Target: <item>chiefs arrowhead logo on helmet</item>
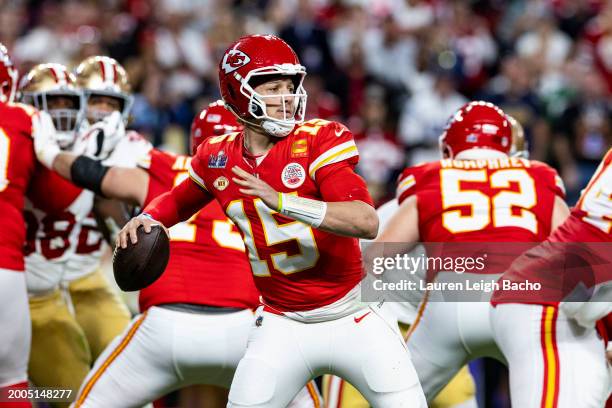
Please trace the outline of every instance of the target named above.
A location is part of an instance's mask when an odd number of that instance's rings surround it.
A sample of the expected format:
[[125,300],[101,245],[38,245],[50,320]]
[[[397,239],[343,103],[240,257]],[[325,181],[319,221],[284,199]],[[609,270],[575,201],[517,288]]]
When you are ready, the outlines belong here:
[[222,63],[222,68],[226,75],[244,66],[250,62],[250,57],[243,52],[239,50],[235,49],[230,49],[224,56]]

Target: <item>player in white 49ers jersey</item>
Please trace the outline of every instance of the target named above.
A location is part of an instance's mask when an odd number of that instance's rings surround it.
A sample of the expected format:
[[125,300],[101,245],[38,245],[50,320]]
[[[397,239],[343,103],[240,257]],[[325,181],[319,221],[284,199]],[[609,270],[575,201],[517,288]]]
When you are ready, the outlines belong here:
[[[26,218],[28,225],[28,238],[26,268],[33,327],[33,336],[30,369],[32,381],[39,386],[50,386],[72,389],[76,392],[95,359],[112,339],[120,333],[129,322],[129,312],[103,275],[99,267],[101,254],[108,248],[94,218],[94,193],[76,186],[40,165],[29,191]],[[94,155],[108,155],[117,144],[109,160],[117,156],[128,157],[132,155],[132,163],[124,161],[125,166],[135,166],[136,156],[144,155],[151,147],[140,138],[125,134],[121,113],[111,114],[111,108],[105,111],[107,116],[102,118],[94,103],[86,108],[86,102],[72,74],[59,64],[43,64],[33,68],[24,78],[21,88],[24,101],[48,112],[53,120],[60,149],[82,151]],[[119,110],[127,92],[125,74],[121,67],[116,68],[115,82],[101,80],[100,62],[108,59],[95,57],[79,65],[79,82],[88,88],[88,95],[97,91]],[[92,121],[103,118],[90,126],[86,120]],[[106,151],[101,151],[100,146],[106,147]]]
[[365,307],[358,302],[363,271],[357,238],[373,238],[377,233],[378,221],[364,182],[353,170],[359,156],[350,131],[340,123],[315,120],[302,123],[307,95],[302,85],[305,72],[293,50],[278,37],[254,35],[238,39],[226,51],[219,65],[221,92],[226,104],[245,126],[243,131],[209,139],[199,147],[191,163],[190,178],[144,208],[150,214],[133,218],[120,233],[118,243],[126,248],[128,239],[137,243],[136,228],[142,224],[147,232],[155,222],[171,226],[193,214],[215,198],[240,230],[247,248],[254,279],[263,301],[250,334],[246,354],[240,362],[231,386],[228,407],[282,408],[312,378],[327,373],[339,375],[354,384],[374,407],[425,407],[425,400],[408,353],[396,325],[383,316],[379,305]]

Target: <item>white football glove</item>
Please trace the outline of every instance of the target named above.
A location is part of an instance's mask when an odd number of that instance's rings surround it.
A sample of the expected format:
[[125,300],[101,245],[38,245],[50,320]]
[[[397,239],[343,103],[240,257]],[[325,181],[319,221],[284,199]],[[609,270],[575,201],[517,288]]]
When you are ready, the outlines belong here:
[[32,136],[34,140],[34,146],[35,152],[39,161],[48,168],[52,169],[54,160],[61,151],[60,147],[56,138],[56,130],[49,114],[43,111],[38,111],[32,118]]
[[75,153],[80,154],[84,154],[93,158],[100,159],[105,159],[109,157],[121,139],[125,137],[126,132],[121,112],[115,111],[103,119],[93,124],[87,131],[83,133],[75,147]]

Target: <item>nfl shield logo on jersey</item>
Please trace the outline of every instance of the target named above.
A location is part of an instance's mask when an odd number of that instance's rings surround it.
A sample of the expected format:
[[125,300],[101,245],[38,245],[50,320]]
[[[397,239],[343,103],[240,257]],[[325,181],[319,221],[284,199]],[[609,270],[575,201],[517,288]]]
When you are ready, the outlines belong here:
[[219,153],[215,155],[213,154],[209,155],[208,168],[225,168],[226,166],[227,161],[227,157],[223,151],[220,151]]
[[281,174],[281,179],[284,185],[289,188],[297,188],[301,186],[305,180],[306,176],[305,170],[299,163],[290,163],[285,166]]

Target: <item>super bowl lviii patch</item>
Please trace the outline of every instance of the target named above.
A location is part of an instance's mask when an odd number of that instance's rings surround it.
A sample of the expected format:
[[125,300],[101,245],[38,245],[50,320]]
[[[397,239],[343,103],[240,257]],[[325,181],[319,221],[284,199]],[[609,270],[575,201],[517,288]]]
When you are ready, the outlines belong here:
[[208,168],[225,168],[227,163],[227,157],[223,151],[221,151],[217,154],[211,154],[209,157],[208,164]]

